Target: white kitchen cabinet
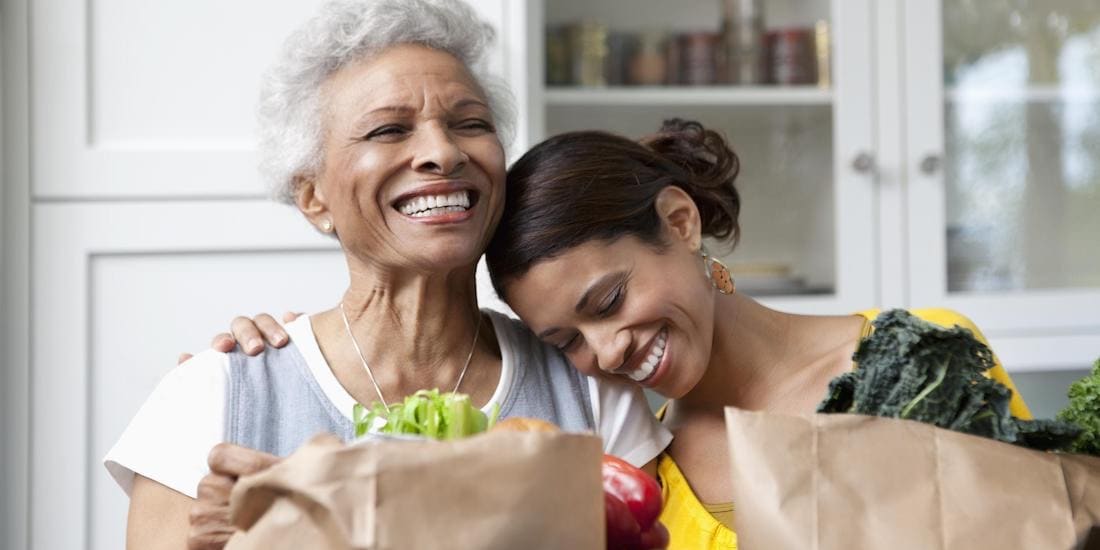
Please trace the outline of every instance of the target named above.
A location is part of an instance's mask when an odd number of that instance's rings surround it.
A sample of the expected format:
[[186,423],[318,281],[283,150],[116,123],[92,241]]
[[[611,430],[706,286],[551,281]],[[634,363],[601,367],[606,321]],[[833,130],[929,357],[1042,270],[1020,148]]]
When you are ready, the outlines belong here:
[[[270,202],[257,172],[253,130],[259,80],[286,35],[314,12],[323,1],[293,2],[235,1],[147,2],[132,0],[0,0],[3,114],[0,265],[4,267],[0,394],[4,404],[0,507],[0,548],[108,550],[123,547],[128,500],[102,468],[102,457],[182,350],[201,351],[234,315],[291,310],[314,311],[333,306],[346,286],[346,264],[336,242],[312,229],[294,208]],[[504,0],[476,0],[469,2],[500,31],[503,40],[490,51],[490,67],[508,79],[518,68],[505,65],[506,22],[521,5]],[[480,278],[483,306],[498,305],[486,279]]]
[[726,257],[743,290],[778,308],[795,312],[843,313],[870,307],[951,307],[973,318],[988,336],[1009,370],[1084,369],[1100,354],[1100,136],[1100,9],[1086,0],[1007,2],[900,0],[770,0],[762,2],[767,29],[809,28],[824,20],[831,45],[830,82],[813,85],[736,84],[639,86],[601,83],[546,85],[548,48],[562,40],[561,25],[596,23],[612,41],[616,34],[640,36],[655,29],[676,33],[720,29],[721,0],[601,2],[555,0],[528,2],[527,25],[543,31],[528,40],[524,54],[538,79],[525,90],[531,144],[564,130],[607,129],[637,138],[656,129],[663,117],[693,118],[724,132],[741,158],[742,240]]

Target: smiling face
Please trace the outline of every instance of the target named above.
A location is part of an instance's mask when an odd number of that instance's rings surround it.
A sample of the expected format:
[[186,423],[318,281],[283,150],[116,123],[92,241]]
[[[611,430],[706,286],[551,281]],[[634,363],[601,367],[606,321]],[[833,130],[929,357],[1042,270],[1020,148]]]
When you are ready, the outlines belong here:
[[597,240],[578,245],[553,258],[535,263],[531,269],[505,286],[508,304],[542,340],[562,350],[574,366],[586,375],[608,375],[629,378],[670,398],[681,398],[701,380],[710,361],[714,328],[715,292],[706,277],[698,251],[698,214],[688,197],[678,190],[663,192],[656,205],[666,225],[665,244],[659,248],[630,236],[611,241]]
[[418,45],[400,45],[343,68],[331,76],[323,87],[324,122],[323,159],[320,174],[300,180],[297,205],[318,228],[331,221],[345,250],[368,263],[430,271],[441,271],[475,264],[498,222],[503,204],[504,154],[485,95],[464,65],[450,54]]

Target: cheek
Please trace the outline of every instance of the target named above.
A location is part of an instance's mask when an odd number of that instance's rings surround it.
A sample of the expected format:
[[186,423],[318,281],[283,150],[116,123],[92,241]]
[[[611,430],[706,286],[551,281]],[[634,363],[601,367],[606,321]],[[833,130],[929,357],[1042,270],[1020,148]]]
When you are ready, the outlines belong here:
[[594,360],[590,352],[582,350],[564,354],[572,367],[579,371],[582,374],[589,377],[597,377],[601,376],[602,372],[595,364]]

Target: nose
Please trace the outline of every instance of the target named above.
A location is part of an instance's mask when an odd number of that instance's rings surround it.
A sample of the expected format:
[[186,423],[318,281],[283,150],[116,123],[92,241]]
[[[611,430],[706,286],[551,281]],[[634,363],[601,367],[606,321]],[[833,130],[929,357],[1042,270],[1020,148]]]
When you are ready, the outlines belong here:
[[630,352],[630,336],[628,331],[609,328],[598,328],[590,331],[591,335],[588,339],[594,351],[598,368],[604,372],[611,373],[623,365],[629,356]]
[[460,172],[469,161],[469,157],[453,139],[448,129],[437,125],[427,125],[418,132],[414,162],[414,168],[418,171],[444,176],[449,176]]

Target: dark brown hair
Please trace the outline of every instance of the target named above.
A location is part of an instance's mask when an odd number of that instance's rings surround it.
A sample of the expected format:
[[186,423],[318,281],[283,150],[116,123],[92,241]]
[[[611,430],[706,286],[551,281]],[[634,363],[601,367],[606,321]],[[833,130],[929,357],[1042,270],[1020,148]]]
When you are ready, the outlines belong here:
[[504,284],[523,275],[536,263],[556,257],[567,250],[592,240],[612,241],[630,235],[661,249],[664,245],[655,200],[662,189],[675,185],[691,196],[700,213],[703,235],[737,241],[740,231],[738,221],[740,198],[733,184],[740,167],[738,158],[720,134],[693,121],[670,119],[656,133],[637,141],[601,131],[584,131],[561,134],[545,140],[524,154],[508,171],[504,214],[486,254],[490,275],[496,292],[503,298]]

